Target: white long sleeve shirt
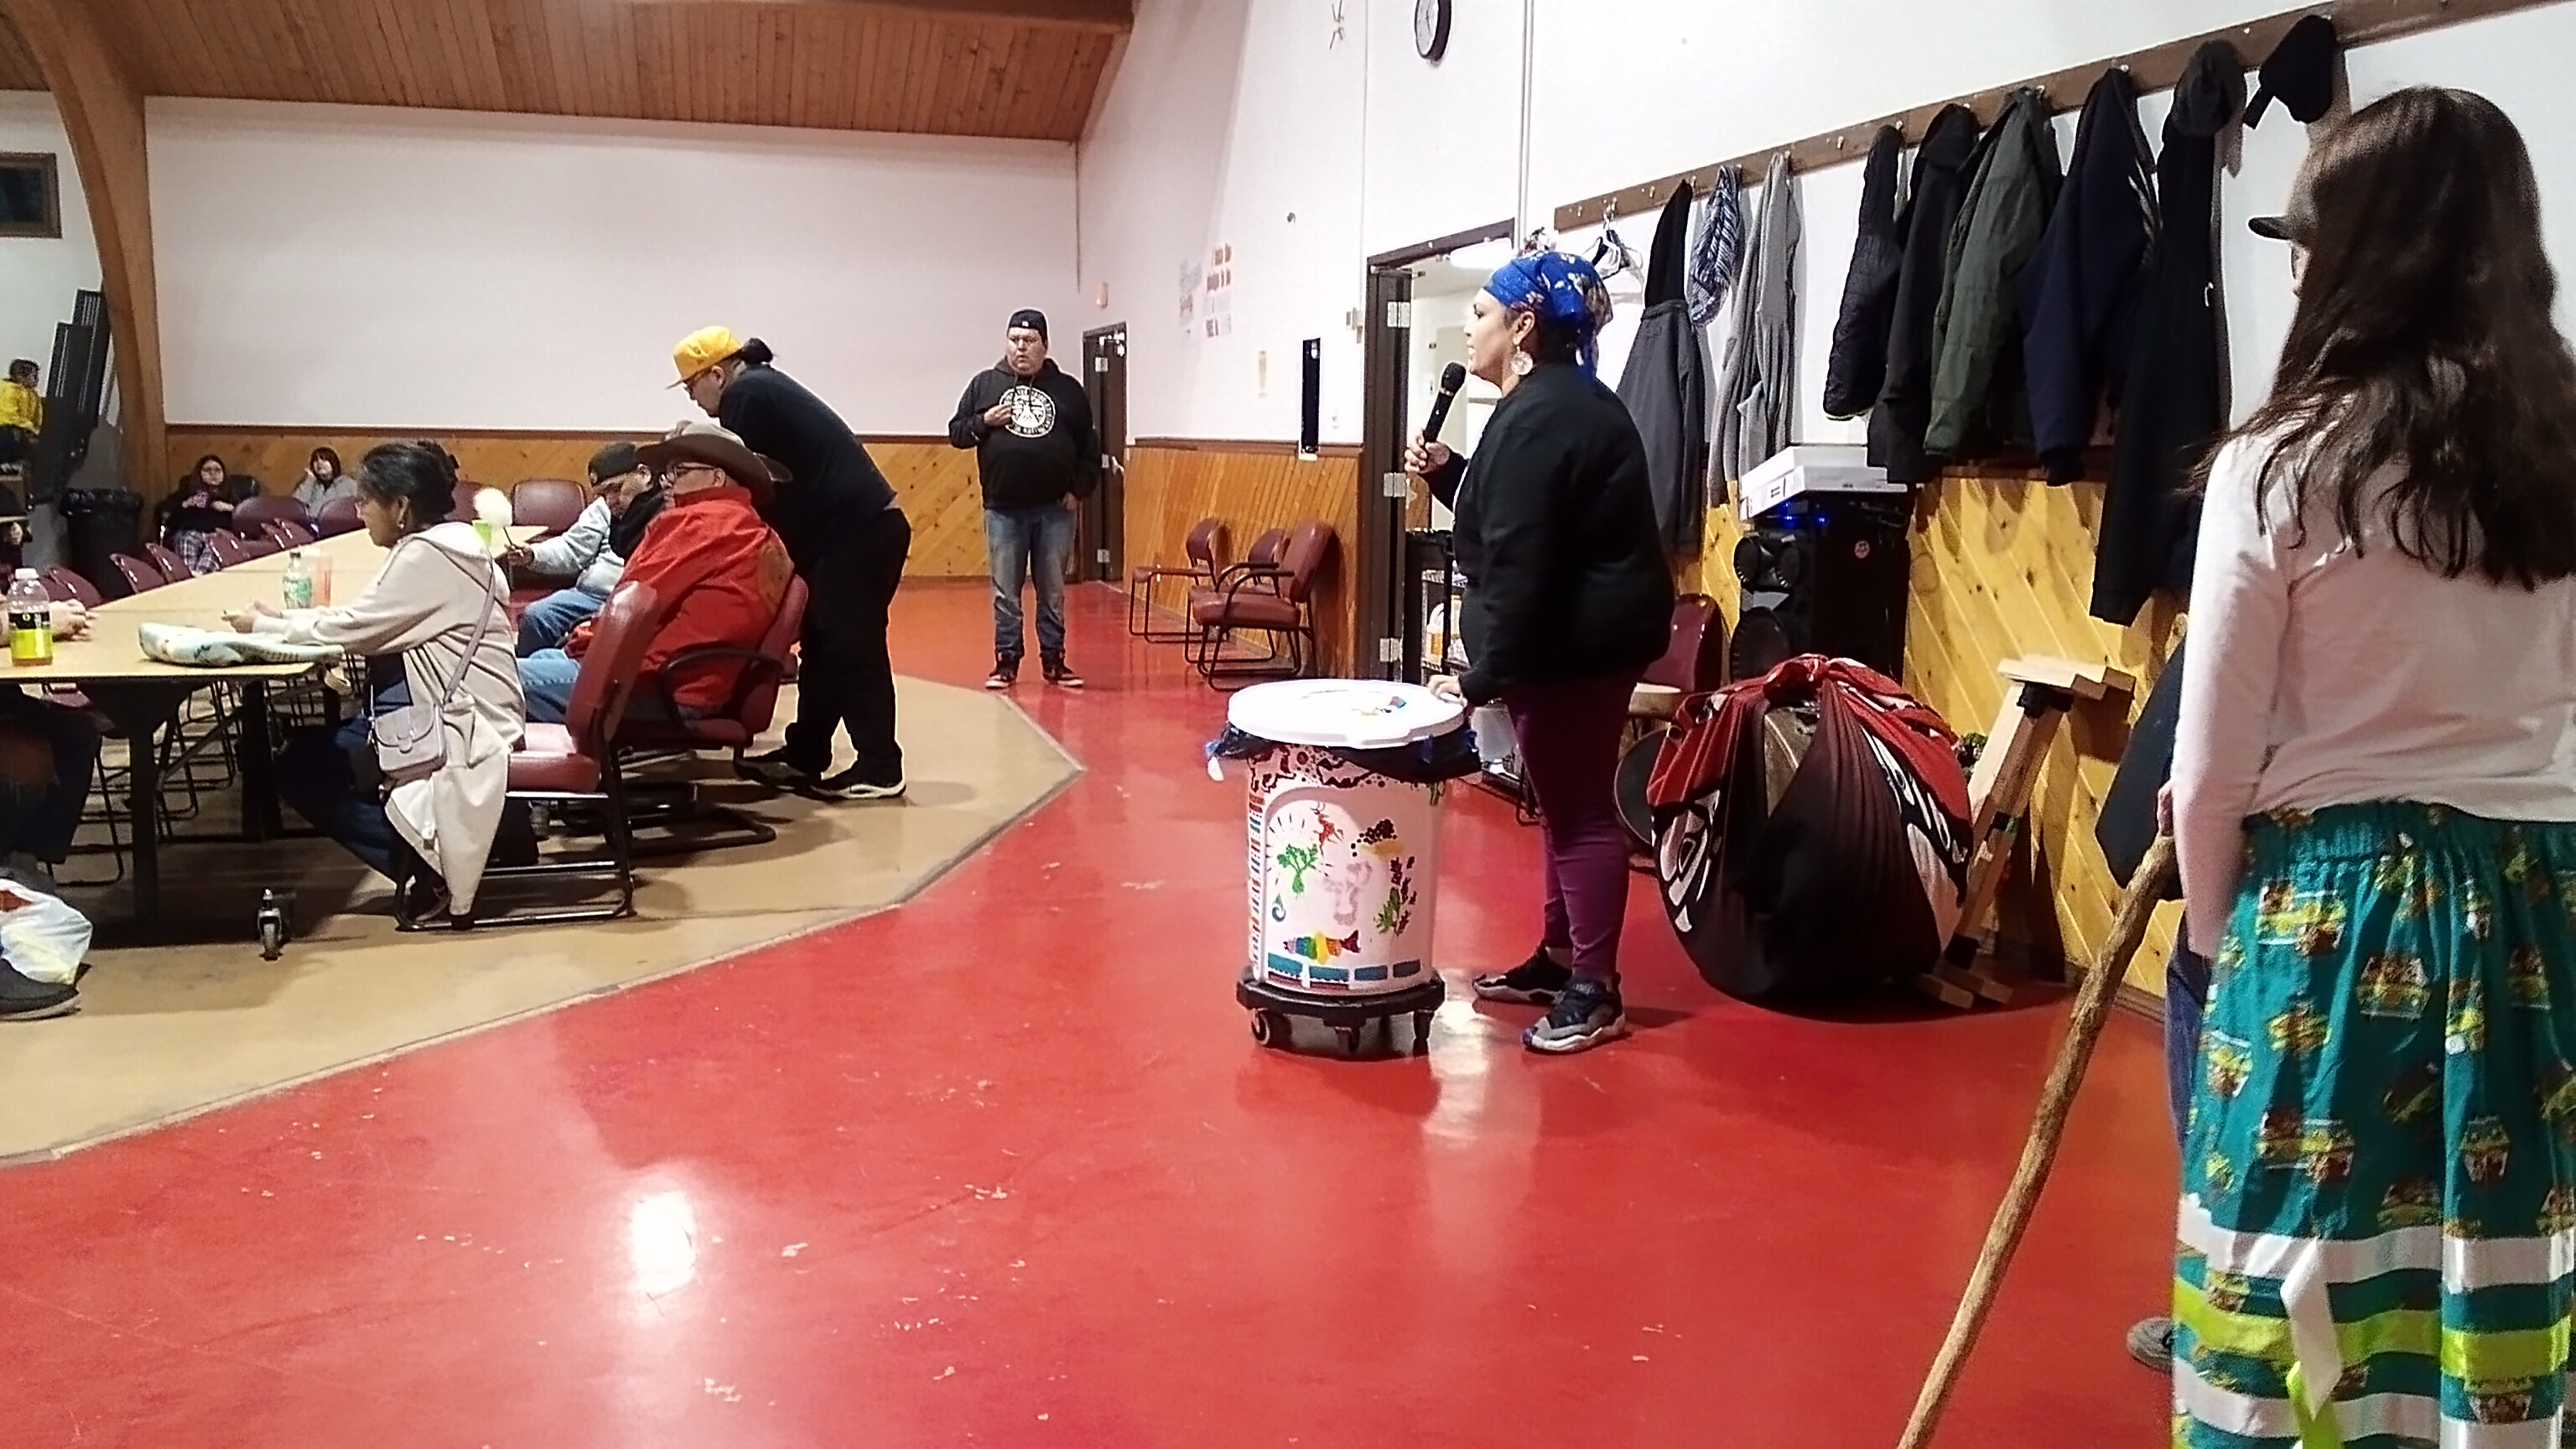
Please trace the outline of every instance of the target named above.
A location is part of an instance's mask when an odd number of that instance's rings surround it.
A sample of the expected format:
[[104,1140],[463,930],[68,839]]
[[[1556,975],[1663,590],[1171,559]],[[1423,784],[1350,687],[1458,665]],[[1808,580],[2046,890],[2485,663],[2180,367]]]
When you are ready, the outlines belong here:
[[622,575],[624,561],[608,543],[614,521],[606,499],[592,499],[566,532],[531,545],[529,568],[546,577],[575,579],[578,590],[604,599],[613,593]]
[[2284,482],[2274,482],[2268,532],[2256,523],[2256,480],[2269,444],[2243,439],[2225,448],[2212,470],[2197,552],[2172,776],[2177,849],[2193,949],[2214,955],[2235,899],[2244,854],[2243,820],[2266,811],[2394,799],[2439,804],[2489,819],[2576,822],[2576,579],[2530,589],[2490,584],[2474,573],[2449,579],[2397,551],[2383,510],[2369,510],[2359,550],[2342,533],[2329,498],[2311,503],[2303,531],[2291,518]]

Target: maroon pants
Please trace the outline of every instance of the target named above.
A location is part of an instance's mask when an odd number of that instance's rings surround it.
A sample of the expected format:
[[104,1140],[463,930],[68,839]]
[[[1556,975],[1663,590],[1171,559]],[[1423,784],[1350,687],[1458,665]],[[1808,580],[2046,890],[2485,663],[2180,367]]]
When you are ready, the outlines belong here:
[[1508,690],[1503,699],[1512,720],[1521,771],[1537,806],[1545,856],[1545,946],[1568,953],[1574,973],[1614,981],[1629,880],[1628,842],[1616,808],[1616,777],[1619,751],[1636,675],[1526,686]]

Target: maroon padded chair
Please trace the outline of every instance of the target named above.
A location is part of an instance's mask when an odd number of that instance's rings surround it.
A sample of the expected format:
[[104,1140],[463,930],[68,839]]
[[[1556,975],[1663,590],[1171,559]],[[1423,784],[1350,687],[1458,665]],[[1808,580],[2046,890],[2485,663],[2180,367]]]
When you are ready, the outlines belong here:
[[[1189,590],[1188,607],[1193,617],[1200,606],[1242,589],[1276,593],[1280,559],[1287,545],[1290,530],[1272,527],[1255,537],[1243,560],[1219,570],[1216,580],[1208,586]],[[1194,626],[1189,637],[1195,640],[1201,632]]]
[[214,558],[218,569],[232,567],[249,561],[256,556],[248,543],[234,533],[219,531],[208,536],[209,551]]
[[1217,587],[1220,569],[1217,559],[1224,546],[1227,525],[1220,519],[1208,516],[1195,524],[1184,540],[1185,566],[1139,565],[1131,570],[1128,595],[1128,628],[1130,635],[1156,642],[1182,642],[1195,636],[1192,629],[1157,630],[1152,623],[1154,599],[1159,586],[1166,580],[1183,580],[1188,590],[1211,589]]
[[114,554],[111,561],[132,594],[139,594],[165,586],[170,580],[149,560],[125,554]]
[[[1314,664],[1315,638],[1312,597],[1315,584],[1338,542],[1334,531],[1322,521],[1309,520],[1291,530],[1274,569],[1266,573],[1241,573],[1218,595],[1193,604],[1192,621],[1200,633],[1193,649],[1193,663],[1211,686],[1219,689],[1253,680],[1301,677]],[[1228,654],[1225,647],[1230,638],[1245,631],[1266,634],[1269,648],[1262,654]]]
[[159,542],[146,542],[144,546],[145,554],[166,579],[175,582],[194,576],[183,557],[174,550]]
[[510,491],[514,525],[539,527],[547,536],[569,530],[590,502],[592,492],[582,484],[561,478],[533,478],[519,482]]
[[263,530],[265,537],[285,549],[298,549],[307,547],[318,541],[318,536],[311,522],[298,520],[279,520],[266,524]]
[[[643,658],[661,624],[659,595],[649,584],[622,583],[595,618],[590,648],[583,657],[563,724],[529,723],[509,762],[509,794],[515,799],[597,813],[604,828],[604,847],[598,851],[485,870],[484,884],[566,877],[605,879],[615,892],[607,903],[566,907],[550,906],[448,921],[454,926],[527,925],[620,919],[634,914],[633,840],[614,740],[641,674]],[[407,904],[399,919],[403,929],[419,929],[424,923],[407,915],[412,894],[407,882],[397,899]]]
[[363,525],[357,502],[353,499],[344,497],[327,502],[313,520],[320,537],[330,537],[359,530]]
[[[642,717],[630,710],[616,738],[621,749],[645,751],[730,751],[736,775],[748,778],[741,759],[773,722],[779,692],[792,670],[792,649],[801,632],[809,594],[803,578],[791,578],[773,622],[755,648],[703,646],[676,653],[657,674],[665,695],[662,708]],[[767,843],[775,838],[775,829],[740,813],[706,805],[690,787],[654,804],[654,822],[671,828],[671,839],[649,842],[643,854],[675,850],[697,851]],[[739,662],[744,665],[731,698],[722,709],[704,716],[684,717],[669,702],[670,681],[719,662]]]
[[106,603],[103,594],[90,580],[66,567],[56,566],[45,571],[42,580],[50,598],[57,602],[77,602],[89,609],[95,609]]
[[290,495],[269,495],[263,494],[244,500],[236,505],[232,518],[232,528],[235,532],[252,537],[263,536],[271,523],[300,522],[311,516],[305,505]]

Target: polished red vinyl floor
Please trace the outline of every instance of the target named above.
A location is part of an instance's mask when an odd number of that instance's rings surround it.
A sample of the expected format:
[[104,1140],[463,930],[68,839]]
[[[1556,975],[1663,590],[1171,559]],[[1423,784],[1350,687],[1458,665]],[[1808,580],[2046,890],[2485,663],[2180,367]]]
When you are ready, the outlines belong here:
[[[2062,1008],[1842,1023],[1775,1015],[1721,999],[1694,975],[1644,888],[1634,896],[1626,964],[1638,1037],[1582,1058],[1533,1060],[1516,1043],[1526,1013],[1451,1002],[1427,1059],[1350,1062],[1258,1050],[1229,991],[1243,944],[1240,784],[1210,782],[1200,759],[1222,704],[1180,673],[1173,649],[1127,641],[1111,594],[1077,596],[1078,697],[1023,684],[1020,699],[1088,768],[1075,787],[901,910],[0,1177],[0,1446],[768,1447],[773,1446],[1713,1446],[1728,1449],[1869,1449],[1894,1443],[2023,1138]],[[2163,1434],[2165,1386],[2122,1355],[2122,1330],[2167,1295],[2174,1173],[2153,1030],[2119,1019],[2096,1060],[2055,1178],[1939,1442],[1959,1446],[2144,1446]],[[1462,790],[1448,812],[1437,960],[1448,977],[1522,957],[1535,936],[1536,839],[1486,796]],[[982,593],[916,586],[899,605],[898,664],[920,676],[971,684],[988,662]]]

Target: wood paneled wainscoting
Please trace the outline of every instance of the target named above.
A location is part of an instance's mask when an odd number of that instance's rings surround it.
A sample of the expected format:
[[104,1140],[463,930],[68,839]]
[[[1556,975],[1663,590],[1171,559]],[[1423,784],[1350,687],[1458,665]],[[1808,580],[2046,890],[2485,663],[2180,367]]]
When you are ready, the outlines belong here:
[[[1313,604],[1320,651],[1319,674],[1354,674],[1357,595],[1352,585],[1358,504],[1358,449],[1327,446],[1317,458],[1302,458],[1290,443],[1145,438],[1130,446],[1124,510],[1125,555],[1131,564],[1182,564],[1187,532],[1202,518],[1217,516],[1227,522],[1227,548],[1220,561],[1240,558],[1256,535],[1272,527],[1290,527],[1313,518],[1331,526],[1338,541],[1319,578]],[[1179,608],[1179,589],[1167,585],[1158,596],[1167,607]]]
[[[583,480],[589,458],[601,445],[618,438],[648,442],[653,433],[545,432],[497,430],[278,428],[183,424],[168,430],[172,478],[206,453],[220,456],[234,473],[251,473],[269,493],[290,493],[314,448],[330,446],[352,467],[367,448],[388,440],[425,436],[437,440],[457,457],[466,478],[505,489],[524,479],[543,477]],[[865,440],[869,452],[896,490],[915,534],[905,574],[911,578],[980,578],[988,575],[975,455],[953,449],[944,437],[880,436]]]
[[[2008,949],[2041,961],[2090,962],[2104,945],[2119,892],[2093,836],[2100,803],[2127,743],[2129,722],[2180,635],[2178,602],[2159,598],[2128,629],[2105,624],[2088,615],[2102,488],[2097,482],[2055,487],[2018,475],[1948,477],[1920,491],[1911,544],[1911,579],[1905,661],[1907,687],[1962,735],[1987,731],[2005,695],[1997,664],[2016,655],[2043,654],[2107,661],[2140,677],[2139,693],[2122,707],[2078,709],[2056,739],[2034,797],[2023,859],[1999,908],[2001,938]],[[1739,600],[1731,553],[1741,530],[1730,509],[1714,510],[1696,582],[1720,600],[1731,624]],[[2178,906],[2167,906],[2129,969],[2128,985],[2161,998],[2164,961],[2179,918]]]

